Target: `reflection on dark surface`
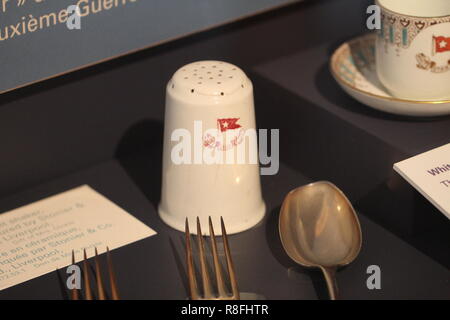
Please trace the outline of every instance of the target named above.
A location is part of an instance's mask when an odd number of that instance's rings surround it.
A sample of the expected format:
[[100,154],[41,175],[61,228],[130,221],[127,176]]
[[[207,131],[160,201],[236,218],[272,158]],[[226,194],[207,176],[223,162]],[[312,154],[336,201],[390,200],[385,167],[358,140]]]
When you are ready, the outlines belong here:
[[163,132],[163,126],[162,121],[146,119],[132,126],[125,134],[120,141],[116,151],[116,156],[121,164],[136,184],[152,203],[155,208],[157,208],[160,200],[161,192],[162,154]]

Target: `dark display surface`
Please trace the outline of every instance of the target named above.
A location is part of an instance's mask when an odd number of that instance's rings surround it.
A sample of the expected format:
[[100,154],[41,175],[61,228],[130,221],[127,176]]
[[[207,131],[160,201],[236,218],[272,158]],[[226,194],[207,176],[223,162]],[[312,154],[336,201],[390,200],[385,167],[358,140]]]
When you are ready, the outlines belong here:
[[[163,224],[158,217],[154,206],[144,194],[154,196],[153,188],[158,188],[156,181],[150,182],[152,174],[150,170],[151,156],[142,156],[129,160],[127,164],[111,161],[52,182],[0,202],[0,209],[20,205],[24,199],[33,201],[53,193],[86,183],[156,230],[157,235],[112,251],[121,295],[124,299],[183,299],[187,298],[184,246],[184,234],[173,230]],[[317,271],[303,269],[290,260],[283,251],[278,235],[278,219],[279,207],[285,194],[295,187],[310,182],[302,174],[282,165],[278,176],[262,178],[263,194],[268,210],[264,221],[249,231],[233,236],[229,239],[241,292],[261,295],[268,299],[327,299],[327,292],[322,275]],[[439,299],[448,298],[448,285],[450,278],[448,270],[360,214],[360,218],[363,235],[363,244],[360,256],[350,265],[337,273],[342,299],[412,299],[416,298]],[[62,269],[59,273],[54,272],[0,292],[0,299],[25,298],[66,299],[64,288],[66,275]],[[366,281],[369,276],[366,272],[368,266],[376,264],[381,268],[381,290],[367,290]],[[147,185],[140,185],[138,181],[129,178],[126,170],[130,167],[139,171],[147,181]]]
[[[81,184],[88,184],[117,204],[157,231],[158,235],[112,251],[122,296],[129,299],[186,299],[186,288],[184,268],[183,234],[166,227],[157,217],[156,206],[159,201],[165,86],[171,75],[179,66],[195,60],[218,59],[233,62],[248,72],[254,83],[258,126],[262,128],[280,128],[281,167],[278,175],[262,177],[263,194],[268,208],[265,220],[250,231],[229,237],[241,291],[259,294],[269,299],[306,299],[327,298],[325,284],[320,273],[298,267],[283,253],[277,232],[278,211],[285,194],[293,188],[315,180],[330,179],[347,193],[359,212],[363,235],[363,250],[354,263],[339,272],[337,276],[343,299],[422,299],[433,298],[448,299],[449,273],[448,242],[431,241],[424,231],[411,227],[411,217],[436,217],[428,221],[438,240],[448,236],[448,221],[409,186],[398,179],[393,179],[401,188],[385,188],[394,162],[445,143],[450,121],[449,117],[427,120],[403,119],[373,111],[347,97],[332,80],[326,66],[327,56],[345,39],[364,32],[365,7],[372,1],[334,0],[299,4],[259,17],[166,45],[0,96],[0,139],[2,150],[0,161],[0,212],[6,211]],[[0,299],[26,298],[65,299],[62,288],[66,274],[55,272],[0,292]],[[368,290],[366,285],[368,265],[379,265],[382,273],[382,290]],[[395,207],[365,211],[377,202],[396,203]],[[425,241],[414,242],[421,234]],[[397,219],[381,219],[395,214]]]

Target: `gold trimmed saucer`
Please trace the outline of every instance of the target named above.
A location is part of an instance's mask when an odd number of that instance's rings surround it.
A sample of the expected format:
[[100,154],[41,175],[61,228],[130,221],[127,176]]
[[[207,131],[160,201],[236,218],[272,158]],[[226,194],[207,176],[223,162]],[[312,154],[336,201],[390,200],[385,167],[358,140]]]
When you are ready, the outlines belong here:
[[450,114],[450,100],[436,101],[422,101],[402,99],[394,97],[383,87],[378,78],[376,72],[375,49],[375,33],[370,33],[351,40],[341,45],[334,53],[331,59],[330,68],[334,78],[342,88],[346,92],[361,103],[378,110],[399,115],[414,116],[440,116]]

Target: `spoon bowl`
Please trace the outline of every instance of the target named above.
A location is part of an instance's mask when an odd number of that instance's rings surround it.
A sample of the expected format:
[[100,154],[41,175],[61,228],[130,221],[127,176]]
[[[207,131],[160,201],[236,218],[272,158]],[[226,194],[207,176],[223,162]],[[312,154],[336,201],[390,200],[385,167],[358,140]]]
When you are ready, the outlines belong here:
[[327,286],[332,300],[337,299],[338,291],[335,276],[337,268],[347,265],[353,261],[359,253],[361,247],[362,239],[360,224],[356,213],[351,203],[340,189],[330,182],[320,181],[292,190],[285,198],[282,205],[279,218],[279,230],[281,241],[286,252],[292,260],[305,267],[315,267],[321,269],[327,282]]

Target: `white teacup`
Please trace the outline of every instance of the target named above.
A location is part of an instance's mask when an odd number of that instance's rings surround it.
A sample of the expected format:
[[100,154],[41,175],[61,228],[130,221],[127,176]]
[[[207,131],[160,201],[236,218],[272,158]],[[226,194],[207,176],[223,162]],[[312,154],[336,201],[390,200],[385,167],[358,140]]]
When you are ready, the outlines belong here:
[[381,82],[390,92],[395,97],[412,100],[450,100],[450,0],[376,0],[377,5],[381,7],[382,24],[377,37],[376,48],[377,73]]

